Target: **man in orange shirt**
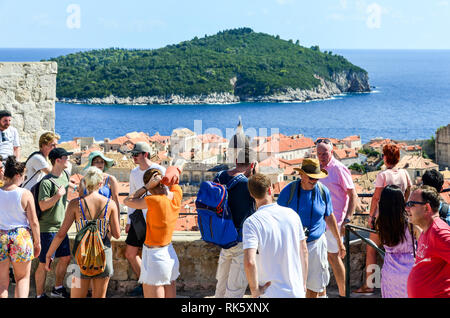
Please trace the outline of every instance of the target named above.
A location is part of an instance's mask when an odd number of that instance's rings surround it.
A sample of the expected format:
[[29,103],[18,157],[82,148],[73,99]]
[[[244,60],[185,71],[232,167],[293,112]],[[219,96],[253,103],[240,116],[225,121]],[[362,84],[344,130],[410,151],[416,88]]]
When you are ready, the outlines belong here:
[[[175,298],[176,294],[176,290],[175,281],[179,275],[179,262],[175,251],[172,245],[172,235],[177,221],[181,206],[182,191],[179,185],[173,185],[169,188],[161,182],[163,178],[159,170],[151,169],[144,174],[144,180],[150,180],[144,184],[145,186],[139,189],[124,200],[124,204],[131,208],[140,209],[148,209],[146,220],[147,231],[142,253],[141,273],[138,281],[143,284],[144,298]],[[148,191],[152,195],[142,198],[140,197]]]

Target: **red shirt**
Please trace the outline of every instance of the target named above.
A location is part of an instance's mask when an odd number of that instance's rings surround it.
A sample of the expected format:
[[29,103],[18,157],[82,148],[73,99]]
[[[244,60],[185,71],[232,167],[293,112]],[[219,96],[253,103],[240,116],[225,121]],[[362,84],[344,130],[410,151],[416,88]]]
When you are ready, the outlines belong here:
[[450,227],[437,216],[433,222],[430,228],[419,237],[415,263],[409,275],[407,284],[408,298],[450,298]]

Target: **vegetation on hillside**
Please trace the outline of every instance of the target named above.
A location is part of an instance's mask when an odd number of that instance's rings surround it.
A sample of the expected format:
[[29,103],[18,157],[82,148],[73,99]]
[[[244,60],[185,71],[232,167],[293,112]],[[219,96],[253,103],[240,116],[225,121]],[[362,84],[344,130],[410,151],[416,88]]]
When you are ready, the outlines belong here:
[[285,41],[276,36],[255,32],[248,27],[220,32],[212,36],[207,36],[152,50],[131,50],[115,48],[87,51],[51,59],[58,63],[57,89],[57,97],[76,98],[105,97],[112,95],[119,97],[166,96],[173,94],[185,96],[227,92],[240,96],[265,96],[291,88],[309,89],[318,86],[320,82],[313,76],[316,74],[325,79],[331,79],[332,74],[344,71],[367,72],[349,62],[344,57],[328,52],[321,52],[318,46],[307,48],[300,45],[299,41]]

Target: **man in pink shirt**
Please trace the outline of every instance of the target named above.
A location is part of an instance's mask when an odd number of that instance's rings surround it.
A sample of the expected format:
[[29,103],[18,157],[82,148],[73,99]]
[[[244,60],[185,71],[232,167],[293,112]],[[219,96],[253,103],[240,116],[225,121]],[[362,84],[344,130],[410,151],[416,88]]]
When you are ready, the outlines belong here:
[[450,298],[450,226],[439,217],[440,196],[433,187],[427,186],[422,186],[412,192],[406,205],[409,222],[416,225],[421,228],[423,232],[419,238],[416,254],[416,261],[408,277],[407,288],[409,298]]
[[[316,142],[317,155],[320,163],[321,169],[325,169],[328,173],[328,177],[320,181],[329,189],[332,201],[334,215],[340,231],[341,240],[345,232],[345,224],[350,222],[356,207],[356,204],[358,199],[350,171],[340,162],[334,158],[332,154],[333,150],[333,145],[329,139],[318,139]],[[339,295],[345,298],[345,268],[342,260],[338,255],[338,243],[332,234],[328,230],[326,233],[328,253],[328,260],[332,268],[339,290]],[[326,297],[326,290],[320,296]]]

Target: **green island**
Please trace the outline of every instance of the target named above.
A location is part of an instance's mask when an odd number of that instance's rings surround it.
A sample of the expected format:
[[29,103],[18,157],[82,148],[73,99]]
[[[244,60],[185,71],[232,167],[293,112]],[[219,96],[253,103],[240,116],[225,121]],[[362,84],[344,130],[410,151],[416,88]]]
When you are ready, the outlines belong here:
[[101,98],[112,96],[123,98],[133,98],[147,96],[166,96],[176,95],[184,97],[222,93],[233,95],[244,101],[255,97],[282,94],[288,90],[313,90],[325,83],[334,83],[337,87],[328,94],[370,91],[367,71],[352,64],[343,57],[326,51],[322,53],[317,45],[310,48],[302,47],[298,40],[284,40],[279,37],[255,32],[249,28],[239,28],[220,32],[215,35],[198,38],[157,49],[125,49],[115,48],[92,50],[50,59],[58,63],[57,88],[57,99],[78,99]]

